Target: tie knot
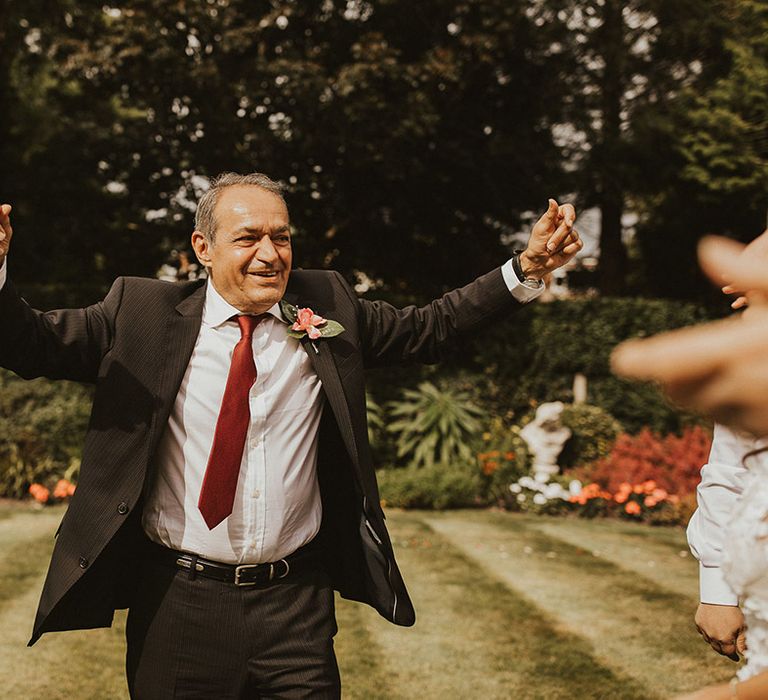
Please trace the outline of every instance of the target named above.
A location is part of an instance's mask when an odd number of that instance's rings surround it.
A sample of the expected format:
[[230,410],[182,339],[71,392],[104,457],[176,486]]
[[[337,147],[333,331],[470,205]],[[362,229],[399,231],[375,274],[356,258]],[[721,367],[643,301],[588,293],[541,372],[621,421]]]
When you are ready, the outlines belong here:
[[250,338],[259,322],[263,319],[264,315],[238,315],[237,319],[241,332],[241,337],[246,337]]

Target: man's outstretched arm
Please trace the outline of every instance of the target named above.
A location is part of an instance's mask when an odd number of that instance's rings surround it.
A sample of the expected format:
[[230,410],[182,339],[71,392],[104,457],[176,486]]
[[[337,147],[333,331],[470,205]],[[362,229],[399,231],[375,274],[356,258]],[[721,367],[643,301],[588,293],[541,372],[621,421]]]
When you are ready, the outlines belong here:
[[572,259],[584,247],[574,227],[576,214],[571,204],[559,206],[555,200],[549,200],[549,208],[534,225],[527,247],[518,257],[514,272],[511,261],[460,289],[454,290],[423,307],[412,306],[400,309],[383,302],[355,301],[361,305],[361,336],[366,367],[415,361],[429,364],[440,359],[442,349],[450,344],[455,338],[507,316],[513,309],[537,296],[543,288],[543,278]]
[[122,296],[123,285],[121,280],[115,283],[104,301],[83,309],[68,309],[43,313],[28,306],[18,294],[8,277],[8,257],[13,231],[10,219],[11,208],[10,204],[0,204],[0,329],[0,365],[26,378],[45,376],[50,378],[92,382],[96,380],[101,359],[111,345],[114,325],[114,317]]

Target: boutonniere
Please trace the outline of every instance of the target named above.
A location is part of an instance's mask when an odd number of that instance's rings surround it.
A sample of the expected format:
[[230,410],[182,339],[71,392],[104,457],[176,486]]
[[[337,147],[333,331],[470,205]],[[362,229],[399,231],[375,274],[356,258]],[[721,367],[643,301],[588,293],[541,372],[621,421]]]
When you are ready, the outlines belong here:
[[312,340],[337,336],[346,329],[338,322],[318,316],[311,308],[299,308],[283,300],[279,304],[284,316],[290,325],[287,334],[291,337],[299,339],[307,336]]

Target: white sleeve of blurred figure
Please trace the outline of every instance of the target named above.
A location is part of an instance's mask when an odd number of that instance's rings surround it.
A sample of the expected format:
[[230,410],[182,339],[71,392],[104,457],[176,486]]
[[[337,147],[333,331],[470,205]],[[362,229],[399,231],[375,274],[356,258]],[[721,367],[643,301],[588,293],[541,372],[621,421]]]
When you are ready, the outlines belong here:
[[721,569],[723,544],[725,537],[725,531],[732,512],[742,492],[744,479],[747,469],[743,463],[744,456],[753,446],[750,440],[721,425],[715,425],[712,445],[708,463],[701,468],[701,481],[697,489],[697,508],[688,524],[687,535],[690,549],[700,563],[700,602],[723,605],[738,605],[738,597],[725,580]]
[[7,277],[7,258],[0,268],[0,291],[4,287]]

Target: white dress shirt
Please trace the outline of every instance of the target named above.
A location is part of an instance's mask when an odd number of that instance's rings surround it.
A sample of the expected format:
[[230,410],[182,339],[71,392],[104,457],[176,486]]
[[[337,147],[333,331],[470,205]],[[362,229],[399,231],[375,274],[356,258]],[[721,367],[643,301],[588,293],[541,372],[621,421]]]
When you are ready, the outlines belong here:
[[197,506],[235,345],[239,342],[238,310],[225,301],[208,280],[200,332],[155,457],[156,477],[143,512],[143,526],[149,537],[160,544],[228,564],[277,561],[311,540],[320,529],[321,505],[316,473],[317,440],[323,405],[320,382],[298,340],[289,337],[278,304],[254,329],[252,343],[257,379],[250,391],[250,421],[231,515],[210,531]]
[[[209,278],[200,332],[155,457],[156,477],[143,510],[142,523],[149,538],[167,547],[231,564],[277,561],[311,540],[319,530],[322,513],[316,472],[318,431],[324,403],[320,383],[303,348],[285,333],[286,325],[276,304],[256,327],[252,340],[257,379],[250,392],[250,422],[231,516],[209,531],[197,506],[233,353],[241,334],[233,317],[240,313],[220,296]],[[534,288],[519,282],[510,260],[500,268],[505,282],[516,300],[525,304],[540,295],[545,285]],[[6,264],[0,268],[0,290],[6,281]]]
[[712,445],[708,463],[703,466],[701,472],[701,481],[697,489],[697,509],[690,520],[687,531],[689,545],[693,554],[700,561],[700,602],[723,605],[738,605],[738,597],[725,580],[721,568],[726,530],[743,490],[744,481],[748,470],[743,458],[750,452],[766,444],[764,440],[759,440],[734,431],[721,425],[715,425]]

